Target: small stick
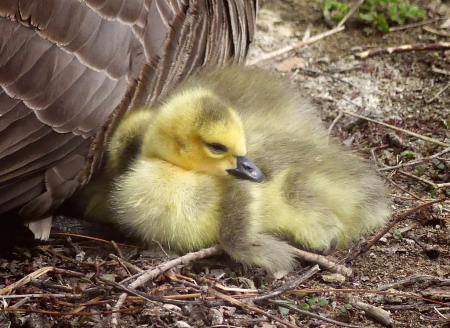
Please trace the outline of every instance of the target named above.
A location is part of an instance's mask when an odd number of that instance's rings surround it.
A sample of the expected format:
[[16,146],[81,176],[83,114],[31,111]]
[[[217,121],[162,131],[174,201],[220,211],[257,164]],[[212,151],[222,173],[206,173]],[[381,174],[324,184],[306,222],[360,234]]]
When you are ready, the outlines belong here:
[[285,302],[277,300],[269,300],[269,302],[288,308],[303,315],[314,318],[333,324],[340,326],[351,328],[366,328],[366,326],[353,325],[344,323],[342,322],[327,318],[311,312],[299,309],[299,308]]
[[382,290],[387,290],[391,288],[397,288],[400,286],[411,285],[416,283],[420,283],[429,282],[435,283],[439,282],[445,285],[449,285],[450,283],[450,279],[446,279],[430,275],[424,275],[420,274],[418,275],[414,275],[412,276],[396,282],[387,284],[380,284],[377,288],[377,290],[384,291]]
[[247,62],[246,64],[247,66],[251,66],[263,61],[273,58],[295,49],[317,41],[323,38],[344,30],[346,28],[343,26],[341,27],[335,28],[324,33],[315,36],[308,39],[309,40],[302,41],[290,46],[271,52]]
[[72,298],[81,299],[83,295],[69,294],[23,294],[21,295],[2,295],[1,294],[0,299],[7,299],[26,298]]
[[[414,223],[407,226],[401,228],[395,229],[397,230],[402,234],[403,234],[416,228],[419,225],[416,223]],[[384,237],[387,238],[391,238],[394,236],[390,233],[386,233]]]
[[354,13],[364,1],[365,0],[359,0],[351,9],[347,15],[338,23],[337,27],[340,27],[344,25],[345,23]]
[[367,316],[386,327],[390,327],[393,323],[391,318],[391,314],[387,311],[378,307],[359,301],[351,297],[350,299],[350,303],[351,305],[364,311],[366,315]]
[[336,272],[348,277],[352,276],[353,272],[351,269],[339,264],[329,260],[323,256],[318,254],[308,252],[292,247],[293,251],[295,252],[296,256],[306,261],[318,264],[321,267],[327,270],[332,272]]
[[111,242],[113,246],[116,250],[118,254],[121,259],[124,259],[124,256],[120,248],[119,249],[119,245],[114,241],[111,241]]
[[[51,233],[51,235],[62,236],[70,236],[82,238],[92,240],[101,242],[109,244],[111,244],[111,241],[106,240],[98,238],[87,236],[77,234],[67,233]],[[116,243],[118,245],[127,247],[138,248],[142,248],[137,246],[124,244]]]
[[446,303],[427,298],[423,297],[413,294],[408,294],[392,292],[380,291],[376,290],[358,289],[340,289],[327,288],[323,289],[304,289],[288,291],[287,294],[310,293],[336,292],[337,293],[366,293],[384,295],[390,295],[408,298],[412,298],[441,305],[445,307],[450,308],[450,303]]
[[327,76],[333,79],[341,82],[347,84],[356,89],[358,89],[354,84],[339,77],[334,76],[332,73],[324,72],[319,71],[307,68],[298,68],[296,72],[294,72],[295,75],[297,71],[300,70],[304,72],[320,75]]
[[442,183],[440,184],[436,184],[436,186],[438,189],[441,188],[450,187],[450,183]]
[[88,306],[97,304],[98,302],[102,300],[104,296],[102,295],[101,295],[92,299],[80,306],[72,312],[76,313],[81,312],[87,308]]
[[16,308],[8,307],[10,308],[0,309],[0,312],[25,312],[45,314],[49,315],[62,316],[84,316],[88,317],[96,315],[104,315],[116,313],[124,313],[133,311],[138,310],[142,310],[142,307],[135,307],[117,310],[118,311],[86,312],[66,312],[54,311],[40,310],[32,309]]
[[[389,32],[400,31],[398,30],[403,30],[416,27],[433,23],[438,21],[442,19],[443,18],[437,17],[439,18],[436,18],[420,22],[406,25],[395,27],[389,28]],[[423,27],[423,29],[427,30],[430,27]]]
[[445,50],[450,48],[450,43],[446,42],[441,42],[439,43],[425,44],[419,43],[421,44],[410,44],[393,47],[383,48],[376,49],[367,51],[354,54],[356,58],[361,59],[365,59],[377,55],[388,53],[390,54],[396,52],[402,52],[420,50]]
[[446,143],[427,137],[407,130],[393,126],[389,124],[382,122],[377,121],[361,115],[356,114],[346,111],[342,111],[344,114],[352,116],[366,120],[386,127],[391,129],[397,131],[410,135],[423,140],[437,144],[441,146],[448,147],[450,147],[450,145]]
[[121,258],[117,256],[114,254],[110,254],[109,257],[120,262],[121,264],[137,273],[142,273],[145,271],[123,259],[123,257]]
[[395,218],[391,224],[390,224],[374,238],[361,249],[353,254],[348,256],[344,261],[345,263],[349,263],[355,259],[358,256],[366,252],[382,237],[387,233],[399,222],[405,219],[414,213],[422,209],[430,206],[436,203],[442,202],[446,200],[446,198],[442,198],[444,199],[439,199],[428,202],[415,207],[399,215]]
[[0,295],[2,295],[6,294],[11,291],[28,283],[33,279],[35,279],[47,273],[48,272],[52,271],[56,268],[49,266],[38,269],[25,277],[14,283],[0,290]]
[[317,264],[302,274],[297,278],[290,282],[286,283],[280,287],[268,293],[261,295],[244,299],[243,302],[257,302],[265,300],[271,298],[273,298],[289,290],[295,289],[296,285],[297,286],[315,274],[320,271],[319,267]]
[[415,179],[431,186],[436,189],[438,188],[437,185],[430,181],[420,177],[414,175],[401,170],[398,170],[397,172],[405,176]]
[[265,316],[268,318],[278,322],[288,327],[293,328],[298,328],[298,326],[292,324],[273,315],[262,310],[258,308],[239,301],[232,297],[221,293],[210,287],[209,286],[207,291],[208,293],[227,301],[233,304],[249,311],[253,311],[254,312]]
[[[441,74],[446,75],[450,75],[450,71],[439,69],[433,66],[432,68],[432,72]],[[449,36],[450,38],[450,35]]]
[[[181,264],[186,264],[191,261],[202,258],[218,254],[222,251],[219,246],[215,245],[215,246],[205,249],[201,250],[197,252],[189,253],[176,259],[167,262],[160,265],[155,268],[148,270],[138,278],[134,282],[129,285],[129,289],[132,290],[138,287],[157,276],[163,272]],[[120,294],[120,296],[116,304],[113,308],[113,310],[119,309],[124,303],[127,297],[127,293]],[[119,313],[115,312],[111,317],[111,323],[112,327],[117,327],[118,323]]]
[[405,189],[391,179],[392,178],[387,177],[386,178],[388,181],[399,189],[406,193],[410,195],[414,198],[420,201],[424,201],[421,198],[410,192]]
[[438,98],[442,93],[450,87],[450,82],[446,85],[431,98],[425,101],[428,104],[432,102]]
[[152,269],[148,270],[135,281],[128,286],[131,288],[136,288],[144,284],[148,281],[155,278],[162,273],[178,265],[186,264],[195,260],[212,256],[220,254],[222,250],[219,246],[215,245],[215,246],[201,250],[196,252],[192,252],[173,260],[164,263]]
[[332,131],[334,127],[337,123],[343,116],[343,114],[341,110],[339,113],[333,121],[330,126],[328,130],[328,136],[330,136]]
[[378,172],[383,171],[392,170],[414,165],[421,163],[425,161],[433,159],[438,157],[446,153],[450,152],[450,147],[448,147],[443,150],[433,155],[428,157],[422,158],[421,159],[405,163],[400,164],[395,166],[381,168],[377,170],[380,171]]
[[424,26],[423,29],[431,33],[446,37],[450,37],[450,34],[448,33],[446,33],[442,31],[437,30],[427,26]]

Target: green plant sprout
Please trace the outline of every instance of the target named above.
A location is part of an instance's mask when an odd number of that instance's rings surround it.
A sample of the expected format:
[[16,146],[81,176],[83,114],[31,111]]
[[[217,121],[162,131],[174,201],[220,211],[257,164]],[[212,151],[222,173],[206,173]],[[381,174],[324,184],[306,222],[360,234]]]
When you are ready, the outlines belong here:
[[[371,24],[375,28],[386,33],[389,32],[390,25],[402,25],[410,21],[417,21],[425,18],[425,11],[421,9],[416,5],[413,5],[404,0],[366,0],[358,9],[353,16]],[[342,20],[352,7],[341,1],[329,0],[323,0],[323,14],[326,19],[330,19],[334,21],[338,21]],[[370,28],[366,30],[371,30]]]

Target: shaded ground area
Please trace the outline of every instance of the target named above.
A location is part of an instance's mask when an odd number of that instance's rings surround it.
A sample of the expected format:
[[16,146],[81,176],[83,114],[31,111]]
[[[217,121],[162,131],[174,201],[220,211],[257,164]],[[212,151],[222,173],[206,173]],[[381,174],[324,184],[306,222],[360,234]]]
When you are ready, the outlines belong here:
[[[305,264],[284,278],[276,280],[261,270],[244,268],[231,262],[224,256],[199,260],[192,264],[177,266],[140,288],[152,302],[135,295],[129,296],[123,306],[119,322],[130,327],[281,327],[274,317],[293,325],[309,327],[337,327],[342,325],[325,321],[330,318],[346,324],[375,327],[383,327],[354,303],[359,301],[390,312],[394,327],[448,327],[450,320],[450,233],[449,228],[450,204],[436,204],[416,212],[400,222],[369,251],[359,256],[349,264],[355,274],[350,278],[321,271],[292,288],[289,292],[245,305],[234,304],[224,297],[211,295],[207,286],[238,301],[242,297],[269,293],[299,277],[309,266]],[[450,73],[450,51],[421,51],[385,54],[362,60],[355,59],[354,53],[375,48],[442,41],[447,39],[418,27],[383,35],[365,35],[357,22],[351,22],[346,30],[257,65],[289,76],[304,94],[312,98],[321,111],[324,121],[329,127],[342,110],[355,113],[416,133],[418,137],[347,115],[336,121],[331,133],[339,138],[360,158],[376,161],[378,169],[431,156],[445,149],[442,144],[421,140],[420,135],[450,144],[450,90],[437,95],[449,82],[449,75],[437,73],[439,69]],[[69,241],[65,237],[56,236],[51,243],[15,246],[3,252],[0,261],[0,275],[5,279],[3,288],[34,272],[35,276],[10,294],[27,296],[5,299],[3,306],[38,310],[44,313],[10,312],[0,315],[0,327],[107,327],[111,321],[111,311],[121,292],[104,280],[120,282],[139,271],[169,260],[164,253],[81,239]],[[265,4],[260,12],[259,33],[250,59],[301,40],[309,24],[312,36],[330,29],[323,20],[320,1],[280,0]],[[447,153],[415,165],[379,172],[385,178],[392,197],[393,217],[426,202],[450,195],[450,157]],[[429,15],[436,17],[445,13],[446,7],[436,6],[429,9]],[[173,304],[154,303],[158,296],[168,296]],[[347,254],[347,250],[332,254],[334,259],[343,259]],[[364,245],[363,241],[350,250],[350,254]],[[431,299],[446,305],[421,300],[416,297]],[[355,294],[336,289],[350,289],[359,291]],[[437,29],[442,22],[426,25]],[[309,311],[317,316],[307,315],[296,310]],[[255,307],[264,313],[255,313]],[[412,297],[399,297],[407,293]],[[109,254],[119,255],[122,260]]]

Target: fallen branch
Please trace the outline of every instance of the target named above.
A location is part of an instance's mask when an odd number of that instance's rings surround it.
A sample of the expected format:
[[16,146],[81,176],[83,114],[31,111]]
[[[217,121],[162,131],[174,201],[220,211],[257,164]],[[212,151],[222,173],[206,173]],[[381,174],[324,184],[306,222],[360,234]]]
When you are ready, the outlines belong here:
[[425,161],[427,161],[438,157],[446,153],[450,152],[450,147],[447,147],[447,148],[431,156],[423,158],[409,162],[400,164],[395,166],[381,168],[377,170],[380,171],[384,171],[398,169],[405,167],[410,166],[416,165]]
[[359,289],[343,289],[326,288],[322,289],[304,289],[294,290],[286,292],[286,294],[292,294],[315,293],[322,293],[326,292],[343,293],[364,293],[384,295],[389,295],[416,299],[431,303],[438,304],[445,307],[450,308],[450,303],[446,303],[427,298],[413,294],[400,293],[375,290]]
[[329,271],[339,273],[348,277],[353,275],[353,271],[349,268],[348,268],[343,265],[334,262],[329,260],[325,257],[321,255],[304,251],[296,248],[292,247],[297,257],[308,262],[315,263],[319,265],[320,267]]
[[273,315],[256,307],[247,304],[239,301],[230,296],[221,293],[210,287],[209,286],[207,292],[210,294],[220,298],[229,302],[246,310],[255,312],[256,313],[266,316],[268,318],[278,322],[288,327],[293,328],[298,328],[298,326],[292,324]]
[[428,104],[432,102],[437,99],[440,95],[450,87],[450,83],[447,84],[431,98],[425,101]]
[[410,192],[402,187],[391,179],[392,178],[386,177],[387,180],[396,187],[401,190],[407,194],[411,195],[414,199],[421,201],[423,201],[423,199]]
[[365,0],[359,0],[351,9],[345,17],[338,23],[337,27],[340,27],[344,25],[345,23],[354,13],[360,6],[364,1]]
[[[406,25],[395,27],[389,28],[389,32],[393,32],[401,30],[403,30],[416,27],[425,25],[433,23],[438,21],[442,19],[443,18],[440,17],[436,18],[420,22]],[[423,29],[427,30],[432,28],[430,28],[425,26]]]
[[422,209],[430,206],[436,203],[442,202],[446,200],[446,198],[442,198],[444,199],[439,199],[428,202],[415,207],[399,215],[395,218],[391,224],[390,224],[382,231],[371,241],[365,245],[365,246],[355,253],[346,257],[343,261],[346,263],[350,263],[352,261],[357,257],[362,254],[366,252],[381,238],[387,233],[399,222],[405,219],[414,213]]
[[423,29],[431,33],[446,37],[450,37],[450,34],[442,31],[437,30],[427,26],[424,26]]
[[[160,265],[155,268],[146,271],[138,278],[132,283],[128,287],[128,292],[144,284],[148,281],[155,278],[162,273],[178,265],[182,264],[186,264],[197,259],[208,257],[214,255],[220,254],[222,251],[218,245],[211,247],[197,252],[189,253],[176,259],[167,262]],[[119,309],[124,303],[127,297],[127,293],[123,293],[119,298],[116,304],[113,308],[113,310]],[[112,327],[118,327],[118,320],[119,314],[118,312],[111,315],[111,323]]]
[[286,283],[280,287],[272,291],[262,295],[254,296],[256,297],[245,298],[242,302],[257,302],[271,298],[275,297],[288,291],[293,289],[304,281],[320,271],[319,267],[317,264],[311,268],[307,271],[302,274],[297,278],[290,282]]
[[410,285],[417,283],[432,283],[434,284],[439,282],[444,284],[445,285],[450,285],[450,279],[446,279],[435,276],[429,275],[418,274],[401,280],[393,283],[379,285],[377,289],[381,291],[386,290],[393,288],[397,288],[401,286],[405,286]]
[[390,313],[387,311],[380,308],[357,300],[352,298],[350,298],[350,303],[351,305],[364,311],[367,316],[372,318],[373,319],[377,322],[382,324],[384,326],[389,327],[393,324]]
[[269,302],[270,302],[289,309],[299,313],[305,316],[306,316],[318,319],[321,321],[324,321],[333,324],[345,327],[352,328],[365,328],[366,326],[353,325],[345,323],[321,316],[317,314],[313,313],[309,311],[302,310],[297,307],[290,304],[284,301],[274,300],[269,300]]
[[376,49],[358,53],[354,54],[356,58],[361,59],[365,59],[374,56],[387,53],[390,54],[396,52],[403,52],[421,50],[445,50],[450,48],[450,43],[446,42],[439,42],[441,43],[423,44],[410,44],[393,47],[383,48]]
[[343,25],[342,27],[338,27],[321,34],[315,36],[308,39],[309,40],[302,41],[290,46],[265,54],[246,63],[247,66],[251,66],[263,61],[273,58],[286,53],[295,49],[299,48],[317,41],[328,36],[332,35],[345,29]]
[[28,283],[33,279],[35,279],[42,275],[46,274],[46,273],[54,270],[56,268],[52,267],[48,266],[49,267],[43,267],[38,270],[31,273],[25,277],[14,283],[0,290],[0,295],[2,295],[6,294],[11,291]]
[[431,142],[435,144],[446,147],[450,147],[450,145],[446,143],[425,136],[400,128],[391,125],[386,123],[371,119],[367,117],[353,113],[346,111],[342,111],[344,114],[356,117],[362,119],[384,126],[393,130],[401,132],[429,142]]
[[431,181],[428,180],[414,175],[401,170],[395,172],[399,172],[397,173],[401,174],[410,178],[415,179],[429,185],[435,189],[437,189],[438,188],[436,184],[435,184]]

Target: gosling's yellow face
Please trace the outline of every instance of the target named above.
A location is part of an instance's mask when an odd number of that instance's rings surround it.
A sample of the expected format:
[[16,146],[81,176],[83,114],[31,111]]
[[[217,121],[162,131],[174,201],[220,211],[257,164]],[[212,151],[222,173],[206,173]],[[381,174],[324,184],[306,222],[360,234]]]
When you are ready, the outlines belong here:
[[154,123],[155,132],[150,138],[146,138],[146,143],[158,145],[165,145],[156,151],[158,156],[184,169],[215,175],[221,175],[232,174],[255,181],[261,181],[264,176],[252,161],[246,157],[246,141],[242,123],[238,115],[229,105],[207,90],[201,89],[192,89],[174,96],[160,108],[160,112]]
[[190,105],[197,106],[202,109],[198,113],[196,127],[187,141],[191,140],[191,147],[188,146],[180,152],[182,164],[184,168],[210,174],[221,175],[227,174],[227,170],[231,170],[237,168],[237,160],[239,156],[245,156],[247,152],[245,138],[242,124],[235,112],[214,98],[202,97]]

